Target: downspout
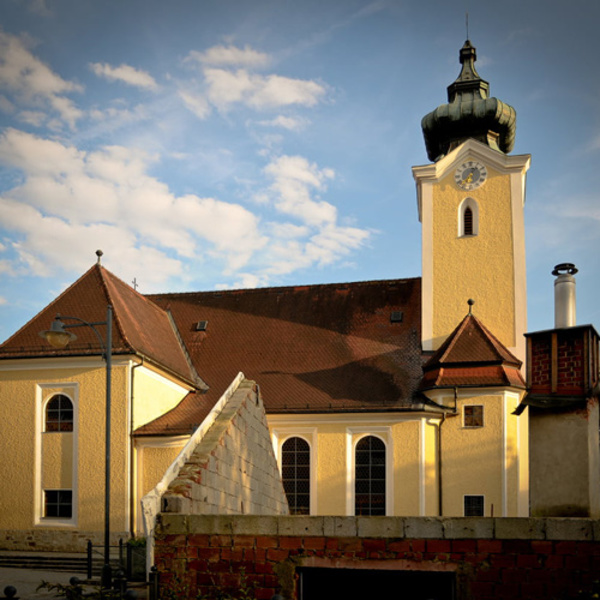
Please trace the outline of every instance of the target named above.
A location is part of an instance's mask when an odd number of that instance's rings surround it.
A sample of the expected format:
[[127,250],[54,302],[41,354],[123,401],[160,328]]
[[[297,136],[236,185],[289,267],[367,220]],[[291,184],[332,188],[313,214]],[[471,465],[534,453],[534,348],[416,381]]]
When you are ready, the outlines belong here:
[[440,421],[438,425],[438,512],[440,517],[444,516],[443,515],[443,503],[442,480],[442,426],[446,419],[446,413],[444,412]]
[[140,356],[141,361],[132,367],[130,373],[130,428],[129,461],[130,465],[129,474],[129,533],[131,538],[135,537],[135,475],[137,470],[134,464],[134,440],[133,436],[134,418],[133,406],[134,402],[134,370],[144,365],[144,357]]

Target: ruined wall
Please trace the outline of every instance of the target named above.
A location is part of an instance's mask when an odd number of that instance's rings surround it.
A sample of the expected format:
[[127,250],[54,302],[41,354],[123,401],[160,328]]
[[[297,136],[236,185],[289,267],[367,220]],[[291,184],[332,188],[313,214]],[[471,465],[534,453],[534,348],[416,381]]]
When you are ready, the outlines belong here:
[[162,497],[162,511],[195,514],[289,514],[288,504],[273,450],[263,405],[256,384],[244,379],[224,406],[209,429],[198,443],[190,457],[183,466]]

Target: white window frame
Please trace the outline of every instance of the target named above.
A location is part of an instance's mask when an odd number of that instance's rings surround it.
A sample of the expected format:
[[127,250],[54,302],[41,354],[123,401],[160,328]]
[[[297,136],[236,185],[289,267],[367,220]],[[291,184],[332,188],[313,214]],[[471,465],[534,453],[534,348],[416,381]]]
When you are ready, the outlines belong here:
[[[485,494],[464,494],[463,497],[463,516],[466,517],[466,512],[465,508],[466,499],[467,497],[472,498],[476,497],[478,498],[482,498],[483,502],[483,514],[480,516],[485,516],[486,504]],[[475,516],[470,516],[473,517]]]
[[372,426],[370,427],[347,427],[346,432],[347,475],[346,496],[346,512],[347,516],[354,516],[355,512],[355,460],[356,446],[359,441],[365,437],[371,436],[379,438],[385,444],[386,454],[386,501],[385,516],[392,516],[394,503],[393,498],[393,447],[392,428],[389,426]]
[[280,474],[282,474],[282,465],[281,461],[282,453],[282,446],[288,439],[296,437],[300,438],[308,443],[310,452],[310,487],[309,492],[310,496],[309,509],[309,515],[317,515],[317,427],[275,427],[271,433],[274,450]]
[[[78,523],[78,472],[77,468],[78,460],[79,398],[79,384],[75,382],[36,383],[35,439],[34,480],[35,493],[34,498],[34,527],[76,527]],[[42,483],[42,435],[73,435],[72,452],[73,450],[71,488],[43,488]],[[65,395],[71,400],[73,407],[73,432],[45,432],[45,415],[47,403],[57,394]],[[48,517],[44,516],[45,496],[45,490],[68,489],[72,492],[72,518]]]
[[[469,238],[479,236],[479,206],[477,201],[470,197],[466,197],[461,203],[458,210],[458,237],[462,237]],[[467,208],[470,208],[472,212],[472,234],[465,234],[464,219],[465,212]]]
[[73,428],[74,430],[75,425],[75,409],[74,405],[73,400],[70,395],[65,393],[60,392],[56,392],[47,396],[44,401],[42,419],[43,417],[42,428],[42,433],[71,433],[73,430],[69,432],[57,431],[47,431],[47,410],[49,402],[57,396],[63,396],[69,399],[73,408]]

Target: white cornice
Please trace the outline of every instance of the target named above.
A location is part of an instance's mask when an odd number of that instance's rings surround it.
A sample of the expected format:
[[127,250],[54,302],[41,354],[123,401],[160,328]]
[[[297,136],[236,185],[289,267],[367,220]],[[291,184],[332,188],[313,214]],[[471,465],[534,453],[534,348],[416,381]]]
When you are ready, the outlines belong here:
[[523,155],[507,155],[492,148],[474,139],[469,139],[437,162],[412,168],[413,176],[416,182],[419,218],[421,222],[422,206],[422,186],[432,184],[442,179],[468,158],[481,160],[498,172],[508,174],[516,173],[525,174],[530,166],[531,156],[527,154]]
[[[88,357],[61,357],[8,359],[0,361],[0,371],[22,371],[67,369],[96,368],[102,367],[106,364],[100,356],[90,356]],[[127,366],[130,364],[136,364],[140,361],[132,361],[130,357],[115,357],[113,354],[112,363],[113,367]]]

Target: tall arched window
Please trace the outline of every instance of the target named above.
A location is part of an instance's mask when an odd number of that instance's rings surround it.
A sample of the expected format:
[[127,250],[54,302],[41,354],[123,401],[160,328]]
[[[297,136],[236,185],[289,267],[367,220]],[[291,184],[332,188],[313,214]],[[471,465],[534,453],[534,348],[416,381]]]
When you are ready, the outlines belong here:
[[463,217],[464,225],[464,235],[473,235],[473,213],[471,208],[467,206],[465,209]]
[[479,210],[477,202],[471,198],[464,199],[459,208],[458,217],[458,233],[459,237],[464,237],[477,236],[479,232]]
[[386,515],[386,448],[384,443],[380,438],[373,436],[366,436],[357,443],[355,451],[355,515]]
[[282,470],[282,478],[284,487],[287,497],[291,515],[306,515],[310,514],[310,446],[305,440],[299,437],[291,437],[284,442],[282,446],[281,458]]
[[68,397],[62,394],[56,394],[47,402],[45,412],[45,432],[73,432],[73,403]]

